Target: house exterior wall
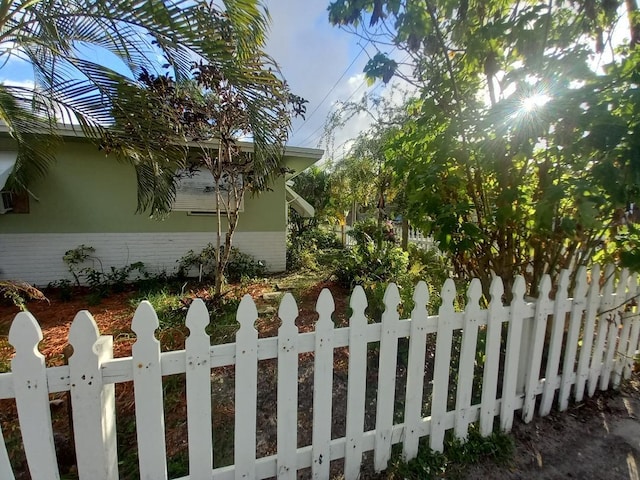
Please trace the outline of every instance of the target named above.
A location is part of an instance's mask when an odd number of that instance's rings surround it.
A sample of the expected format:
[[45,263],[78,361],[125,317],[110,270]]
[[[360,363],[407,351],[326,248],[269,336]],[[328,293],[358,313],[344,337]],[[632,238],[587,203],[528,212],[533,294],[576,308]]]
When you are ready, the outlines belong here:
[[[211,215],[191,215],[186,212],[172,212],[162,220],[150,219],[147,214],[136,214],[136,181],[134,168],[96,151],[95,146],[79,142],[67,142],[58,152],[56,163],[44,179],[33,185],[30,190],[37,199],[30,197],[30,214],[8,213],[0,216],[0,278],[19,279],[40,285],[62,278],[70,278],[62,257],[65,252],[82,244],[96,248],[95,255],[107,270],[111,266],[119,267],[138,261],[143,261],[149,270],[166,270],[170,274],[176,266],[176,261],[189,250],[200,250],[209,242],[215,243],[216,217]],[[284,179],[277,179],[271,190],[256,197],[247,196],[233,244],[242,251],[264,261],[271,272],[285,270],[286,248],[286,207]]]

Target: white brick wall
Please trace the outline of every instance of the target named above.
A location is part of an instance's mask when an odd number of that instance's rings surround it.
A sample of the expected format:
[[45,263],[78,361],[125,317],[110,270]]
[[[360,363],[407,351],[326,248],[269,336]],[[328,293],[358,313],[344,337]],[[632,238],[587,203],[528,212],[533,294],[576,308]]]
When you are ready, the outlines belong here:
[[[45,286],[49,282],[72,277],[62,259],[65,252],[82,244],[95,248],[95,256],[99,258],[106,272],[111,266],[120,267],[139,261],[143,262],[150,272],[165,270],[169,273],[174,272],[177,266],[176,261],[191,249],[198,252],[208,243],[215,243],[215,235],[210,232],[192,233],[101,233],[85,234],[80,233],[64,234],[0,234],[0,279],[23,280],[39,286]],[[253,255],[257,260],[264,260],[269,271],[283,271],[286,267],[286,232],[237,232],[234,236],[233,245],[243,252]]]

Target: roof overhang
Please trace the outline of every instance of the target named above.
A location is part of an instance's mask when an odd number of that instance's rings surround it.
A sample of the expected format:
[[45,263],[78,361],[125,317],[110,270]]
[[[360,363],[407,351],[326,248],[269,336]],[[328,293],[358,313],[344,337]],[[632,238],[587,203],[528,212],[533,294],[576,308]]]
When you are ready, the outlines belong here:
[[304,218],[311,218],[315,216],[315,211],[314,207],[287,185],[285,185],[286,192],[287,202],[294,210]]
[[6,183],[10,175],[13,171],[17,158],[17,151],[4,151],[0,153],[0,190],[3,190]]

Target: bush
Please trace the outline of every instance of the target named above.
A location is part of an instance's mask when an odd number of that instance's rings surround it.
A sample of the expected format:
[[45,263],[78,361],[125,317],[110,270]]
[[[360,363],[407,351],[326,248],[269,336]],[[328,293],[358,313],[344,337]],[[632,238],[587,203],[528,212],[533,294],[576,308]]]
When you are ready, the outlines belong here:
[[261,261],[256,260],[253,256],[242,252],[232,246],[230,257],[226,267],[226,271],[225,275],[228,280],[232,282],[237,282],[246,279],[251,279],[263,276],[266,271],[266,265]]
[[[224,274],[227,281],[236,282],[245,279],[249,279],[262,276],[267,271],[264,262],[257,260],[252,256],[243,252],[232,246],[229,260],[226,266]],[[216,248],[212,243],[208,243],[200,253],[196,253],[190,249],[179,261],[178,276],[183,278],[188,276],[190,270],[194,267],[202,268],[203,277],[213,277],[215,273],[216,261]],[[222,252],[223,247],[220,247]]]
[[300,235],[289,234],[287,248],[287,270],[294,270],[304,268],[312,270],[316,270],[319,268],[318,255],[325,250],[343,248],[335,233],[317,228],[315,229],[307,230]]

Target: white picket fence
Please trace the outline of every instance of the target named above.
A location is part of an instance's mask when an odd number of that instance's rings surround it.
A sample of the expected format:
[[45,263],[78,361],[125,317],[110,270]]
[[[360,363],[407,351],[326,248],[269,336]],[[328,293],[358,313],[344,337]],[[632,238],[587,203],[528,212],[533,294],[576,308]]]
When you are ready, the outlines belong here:
[[[131,326],[137,336],[131,357],[112,359],[112,337],[101,337],[90,313],[78,312],[68,338],[74,350],[68,366],[47,368],[36,346],[43,336],[33,315],[18,313],[10,329],[9,340],[16,350],[11,372],[0,375],[0,398],[15,398],[30,476],[34,480],[54,480],[59,478],[50,417],[49,393],[70,391],[78,472],[82,480],[117,480],[114,384],[134,381],[140,479],[167,479],[162,376],[186,373],[189,476],[182,479],[248,479],[274,477],[295,480],[297,470],[310,467],[314,479],[328,479],[331,460],[344,459],[345,479],[358,479],[364,452],[372,451],[375,470],[385,470],[393,444],[401,443],[405,458],[416,457],[420,438],[428,435],[431,448],[442,451],[445,431],[452,428],[458,438],[465,439],[471,422],[477,422],[482,435],[491,434],[498,418],[500,430],[510,431],[517,410],[525,421],[549,413],[556,398],[559,411],[567,408],[571,398],[578,402],[598,389],[615,388],[630,375],[640,333],[640,320],[635,303],[638,277],[607,267],[603,289],[599,287],[600,271],[596,266],[588,279],[586,270],[579,270],[572,297],[568,296],[569,272],[562,273],[553,301],[549,277],[543,278],[537,302],[524,301],[525,283],[521,276],[515,280],[511,305],[502,305],[503,282],[496,278],[491,286],[491,300],[487,309],[480,308],[481,287],[476,279],[469,286],[465,311],[454,310],[455,284],[449,279],[443,287],[438,315],[427,315],[428,287],[421,281],[414,291],[415,306],[409,320],[398,317],[399,292],[394,283],[388,286],[384,300],[386,308],[380,323],[371,323],[364,313],[368,303],[361,287],[354,290],[350,302],[353,313],[346,328],[333,328],[334,301],[326,289],[318,297],[315,332],[299,333],[295,323],[299,311],[291,294],[284,295],[278,312],[282,323],[277,337],[259,339],[253,324],[259,315],[251,298],[245,295],[236,314],[240,324],[235,343],[212,346],[204,330],[210,319],[202,300],[193,301],[185,322],[190,331],[185,350],[162,353],[154,332],[159,322],[149,302],[140,303]],[[213,468],[211,372],[211,368],[235,365],[235,442],[233,466]],[[256,459],[256,409],[258,361],[277,358],[277,454]],[[299,448],[296,442],[298,402],[298,369],[300,354],[313,352],[314,371],[312,444]],[[346,436],[331,438],[334,348],[348,347],[348,362]],[[365,432],[364,423],[367,376],[367,345],[380,341],[375,429]],[[409,344],[403,421],[394,420],[398,340],[408,336]],[[480,403],[472,404],[472,387],[479,334],[486,338]],[[424,379],[428,336],[436,338],[433,378]],[[15,478],[0,434],[0,479],[9,480]],[[454,409],[448,408],[451,361],[457,373]],[[434,381],[430,398],[423,398],[424,383]],[[455,338],[461,339],[459,357],[452,348]],[[423,404],[430,404],[429,416],[423,416]]]
[[[429,249],[438,248],[432,237],[426,236],[420,231],[412,227],[409,227],[408,234],[408,243],[417,245],[419,247],[425,249]],[[350,247],[354,245],[356,241],[347,233],[354,227],[348,226],[337,226],[333,228],[339,240],[346,247]],[[399,242],[402,237],[402,227],[395,224],[394,228],[395,236]]]
[[[438,247],[432,237],[426,236],[419,230],[410,226],[408,232],[408,244],[414,244],[423,249],[433,249]],[[402,226],[394,226],[394,231],[397,239],[400,240],[402,237]]]

